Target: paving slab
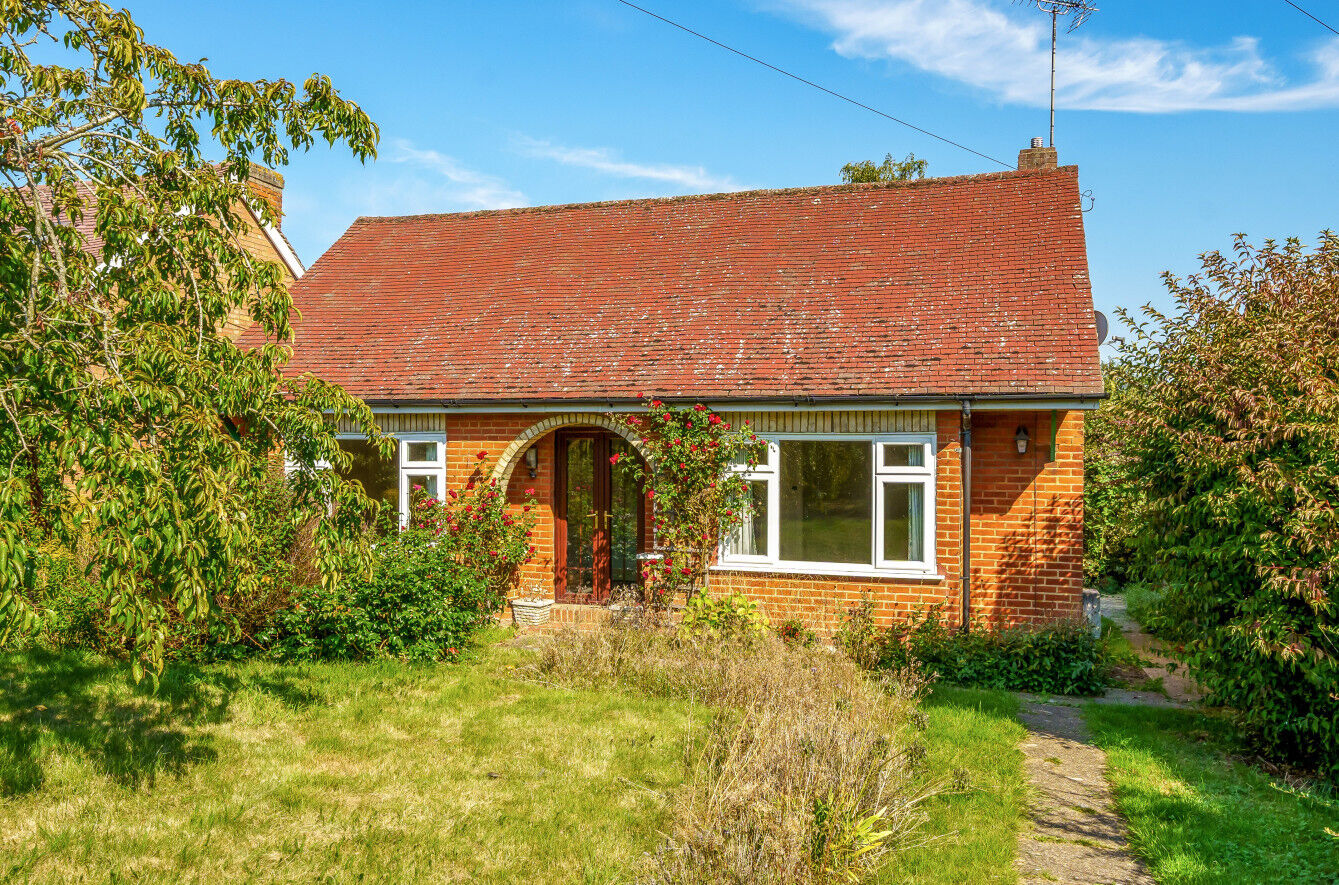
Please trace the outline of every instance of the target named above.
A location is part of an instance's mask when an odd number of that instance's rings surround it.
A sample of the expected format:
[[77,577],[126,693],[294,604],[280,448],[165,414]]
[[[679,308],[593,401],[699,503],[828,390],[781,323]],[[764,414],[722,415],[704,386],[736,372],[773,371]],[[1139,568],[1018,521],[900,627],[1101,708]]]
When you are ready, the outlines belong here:
[[1025,699],[1020,717],[1029,733],[1021,748],[1025,755],[1025,766],[1033,791],[1029,812],[1030,826],[1019,835],[1018,867],[1023,883],[1084,883],[1088,885],[1156,885],[1141,861],[1129,851],[1126,823],[1116,810],[1105,775],[1106,753],[1091,744],[1087,728],[1077,707]]
[[1164,642],[1144,632],[1141,626],[1128,614],[1125,598],[1120,595],[1102,596],[1101,609],[1103,616],[1110,618],[1122,631],[1137,653],[1147,662],[1143,669],[1148,678],[1160,678],[1167,696],[1181,706],[1198,704],[1202,700],[1203,692],[1199,685],[1191,678],[1183,665],[1178,666],[1174,659],[1167,655]]

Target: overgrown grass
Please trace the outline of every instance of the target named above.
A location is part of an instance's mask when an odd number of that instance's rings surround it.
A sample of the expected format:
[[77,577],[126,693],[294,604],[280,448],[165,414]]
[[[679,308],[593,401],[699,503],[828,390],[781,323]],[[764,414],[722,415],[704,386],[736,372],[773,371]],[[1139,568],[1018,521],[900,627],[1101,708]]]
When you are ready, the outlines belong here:
[[882,882],[924,885],[958,885],[962,883],[1012,883],[1018,879],[1014,867],[1018,833],[1025,810],[1026,792],[1022,754],[1018,747],[1026,732],[1017,719],[1019,704],[1016,696],[1005,692],[938,686],[923,705],[930,721],[923,739],[928,749],[927,768],[933,777],[945,779],[952,787],[927,802],[928,819],[923,831],[936,837],[930,845],[911,850],[886,870]]
[[1330,788],[1295,784],[1239,760],[1227,722],[1195,712],[1135,707],[1087,705],[1084,713],[1097,745],[1108,752],[1109,774],[1119,808],[1129,821],[1133,847],[1144,857],[1159,885],[1237,882],[1264,883],[1331,883],[1339,881],[1339,800]]
[[283,666],[256,663],[168,669],[157,697],[128,683],[123,670],[90,655],[10,652],[0,661],[0,880],[39,883],[131,881],[216,882],[627,882],[659,842],[665,807],[661,796],[682,781],[684,740],[701,713],[685,702],[526,684],[508,675],[507,665],[521,662],[515,650],[494,646],[469,665],[366,664]]
[[873,881],[885,860],[921,843],[924,814],[920,805],[938,789],[923,773],[926,750],[919,734],[929,723],[915,707],[919,687],[912,675],[869,677],[849,658],[829,650],[785,643],[768,633],[669,632],[646,629],[612,629],[589,633],[563,633],[546,642],[535,668],[536,678],[580,686],[619,688],[655,696],[696,698],[713,707],[713,718],[687,755],[688,779],[673,797],[669,837],[656,862],[657,882],[798,885]]

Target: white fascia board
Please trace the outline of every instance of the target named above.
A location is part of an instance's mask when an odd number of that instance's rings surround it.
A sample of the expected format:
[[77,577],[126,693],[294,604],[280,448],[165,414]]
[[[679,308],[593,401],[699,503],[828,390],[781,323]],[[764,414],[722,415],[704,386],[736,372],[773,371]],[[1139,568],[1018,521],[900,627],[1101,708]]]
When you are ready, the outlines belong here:
[[[795,403],[790,401],[762,401],[747,403],[735,401],[724,403],[705,401],[705,405],[717,412],[795,412],[928,411],[958,411],[964,399],[970,400],[973,411],[1000,411],[1093,410],[1099,407],[1101,399],[1096,397],[1056,400],[1032,399],[994,399],[967,397],[962,399],[941,399],[909,402],[905,400],[873,400],[862,402]],[[611,404],[606,401],[573,401],[567,402],[449,405],[428,406],[376,403],[370,407],[378,414],[469,414],[524,413],[547,414],[568,412],[637,413],[646,411],[644,406],[637,404]]]
[[264,221],[259,213],[247,202],[246,206],[256,224],[265,236],[281,260],[295,279],[301,278],[305,272],[305,268],[294,251],[277,229]]

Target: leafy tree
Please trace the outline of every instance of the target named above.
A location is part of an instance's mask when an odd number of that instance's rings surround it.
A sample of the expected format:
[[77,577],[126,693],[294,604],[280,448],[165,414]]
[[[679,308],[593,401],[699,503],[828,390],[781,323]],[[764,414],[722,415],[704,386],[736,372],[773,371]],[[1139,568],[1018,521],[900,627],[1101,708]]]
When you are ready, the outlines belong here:
[[916,158],[914,153],[909,153],[903,161],[895,161],[891,154],[887,154],[881,164],[877,164],[872,161],[862,161],[845,164],[840,171],[842,183],[870,183],[904,181],[924,178],[928,165],[928,161]]
[[[374,429],[367,406],[314,376],[284,377],[292,306],[280,265],[250,256],[240,241],[250,204],[269,224],[280,220],[247,190],[250,162],[284,165],[291,149],[344,142],[360,160],[376,155],[377,128],[356,105],[339,97],[326,77],[314,74],[300,88],[284,80],[225,80],[146,41],[128,13],[91,0],[0,0],[0,347],[0,638],[33,628],[41,615],[33,603],[37,545],[55,539],[80,552],[134,655],[137,677],[146,663],[160,668],[166,617],[207,620],[222,589],[246,590],[257,578],[248,556],[255,535],[240,492],[259,480],[274,454],[284,450],[297,466],[293,483],[295,519],[322,516],[313,538],[327,583],[368,563],[361,527],[375,506],[333,471],[313,469],[319,460],[347,466],[327,417],[347,414]],[[268,343],[246,350],[221,332],[226,319],[242,314],[259,327]]]
[[1130,578],[1133,565],[1132,534],[1142,522],[1142,513],[1145,506],[1140,483],[1130,473],[1132,466],[1122,446],[1124,434],[1120,423],[1127,410],[1123,399],[1133,395],[1125,376],[1124,365],[1119,361],[1108,361],[1102,368],[1108,399],[1096,410],[1088,414],[1085,421],[1084,481],[1085,581],[1092,586],[1122,584]]
[[1293,240],[1254,247],[1237,237],[1235,258],[1212,252],[1202,257],[1202,272],[1186,279],[1164,276],[1177,310],[1167,315],[1146,307],[1142,321],[1123,313],[1134,334],[1121,345],[1122,374],[1130,392],[1113,400],[1112,428],[1119,436],[1126,480],[1147,503],[1131,535],[1145,578],[1166,586],[1158,617],[1190,628],[1185,658],[1213,702],[1231,706],[1266,749],[1339,775],[1339,463],[1339,237],[1325,233],[1314,251]]

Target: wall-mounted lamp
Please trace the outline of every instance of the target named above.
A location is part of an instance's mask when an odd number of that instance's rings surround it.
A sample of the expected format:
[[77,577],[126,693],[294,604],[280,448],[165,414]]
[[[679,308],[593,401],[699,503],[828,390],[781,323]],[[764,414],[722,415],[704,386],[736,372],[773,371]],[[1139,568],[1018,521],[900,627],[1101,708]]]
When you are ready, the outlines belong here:
[[529,475],[532,479],[537,476],[538,456],[537,447],[531,447],[526,452],[524,457],[525,463],[529,471]]
[[1018,454],[1025,454],[1028,448],[1030,437],[1028,430],[1023,426],[1019,426],[1015,434],[1015,440]]

